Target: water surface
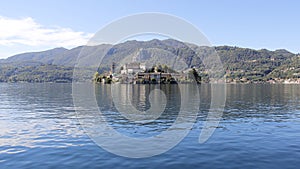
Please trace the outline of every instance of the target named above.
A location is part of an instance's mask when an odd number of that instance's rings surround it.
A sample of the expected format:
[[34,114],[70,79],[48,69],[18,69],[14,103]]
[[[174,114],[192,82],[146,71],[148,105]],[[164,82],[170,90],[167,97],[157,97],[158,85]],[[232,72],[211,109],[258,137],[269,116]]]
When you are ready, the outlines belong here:
[[[200,109],[196,123],[186,138],[178,145],[164,154],[144,159],[133,159],[117,156],[107,152],[95,144],[82,129],[78,121],[73,105],[71,84],[14,84],[0,83],[0,168],[127,168],[264,168],[297,168],[300,164],[300,85],[275,85],[263,84],[227,85],[227,94],[225,110],[221,122],[210,139],[205,144],[198,144],[198,138],[200,133],[210,105],[210,86],[201,84],[200,91]],[[123,133],[133,137],[147,137],[158,134],[170,126],[178,114],[177,110],[180,96],[175,88],[166,88],[170,102],[167,106],[167,111],[155,122],[142,125],[128,121],[114,110],[113,102],[104,102],[102,92],[111,90],[109,85],[97,85],[95,89],[100,109],[106,112],[106,118],[114,128]],[[147,110],[149,106],[149,100],[147,96],[149,92],[146,85],[134,86],[135,94],[131,101],[138,110]]]

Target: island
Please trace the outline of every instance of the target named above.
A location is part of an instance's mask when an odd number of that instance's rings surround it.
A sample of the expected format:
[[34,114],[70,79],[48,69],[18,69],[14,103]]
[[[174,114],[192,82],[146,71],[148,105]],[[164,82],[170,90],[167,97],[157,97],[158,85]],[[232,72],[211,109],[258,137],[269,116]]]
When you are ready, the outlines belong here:
[[189,83],[194,83],[201,84],[201,77],[197,72],[196,68],[191,68],[181,72],[178,72],[170,68],[166,64],[160,65],[154,65],[150,68],[146,68],[145,63],[131,62],[132,63],[127,63],[121,66],[119,71],[116,71],[116,63],[111,64],[111,71],[102,73],[97,72],[94,74],[93,81],[97,83],[102,83],[109,84],[114,83],[137,84],[166,84]]

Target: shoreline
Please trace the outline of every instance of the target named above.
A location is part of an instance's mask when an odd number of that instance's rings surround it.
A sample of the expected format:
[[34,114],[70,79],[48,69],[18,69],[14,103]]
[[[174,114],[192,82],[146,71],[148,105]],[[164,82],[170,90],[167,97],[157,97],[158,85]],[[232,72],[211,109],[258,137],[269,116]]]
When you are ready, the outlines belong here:
[[[289,82],[231,82],[221,83],[224,84],[236,84],[240,85],[255,84],[272,84],[276,85],[281,84],[288,84],[286,85],[293,84],[300,84],[300,82],[296,82],[293,81]],[[159,84],[166,85],[172,85],[174,84],[166,83],[139,83],[135,84],[131,83],[110,83],[112,84],[106,83],[100,83],[98,82],[96,83],[92,81],[79,81],[74,83],[87,83],[102,84],[106,85],[117,84],[122,84],[139,85],[161,85]],[[32,82],[22,81],[19,81],[15,82],[0,82],[0,84],[6,84],[4,83],[11,84],[19,84],[17,83],[25,84],[23,83],[30,84],[44,84],[42,83],[49,84],[71,84],[74,82]],[[207,83],[198,83],[198,85],[205,84],[219,84],[217,83],[209,83],[205,82]],[[195,84],[193,83],[178,83],[181,84]],[[177,84],[176,82],[175,84]]]

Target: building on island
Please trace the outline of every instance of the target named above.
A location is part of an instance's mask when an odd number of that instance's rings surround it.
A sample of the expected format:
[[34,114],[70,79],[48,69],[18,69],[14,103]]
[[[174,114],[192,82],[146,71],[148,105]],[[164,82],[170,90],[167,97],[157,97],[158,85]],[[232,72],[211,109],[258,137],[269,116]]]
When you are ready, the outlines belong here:
[[135,80],[136,83],[164,83],[170,81],[175,79],[172,79],[172,75],[170,73],[154,72],[148,73],[142,72],[138,72],[140,73],[137,73]]
[[121,74],[135,74],[139,72],[144,72],[146,69],[146,67],[144,63],[132,62],[134,63],[128,63],[124,65],[121,69]]
[[115,63],[111,64],[111,69],[109,73],[103,73],[100,75],[98,74],[95,81],[105,83],[112,83],[147,84],[165,84],[180,83],[193,82],[193,78],[198,83],[200,83],[200,77],[197,72],[194,68],[189,69],[184,72],[179,73],[166,66],[163,67],[160,65],[147,69],[144,63],[133,62],[125,64],[117,71],[116,68],[117,67]]

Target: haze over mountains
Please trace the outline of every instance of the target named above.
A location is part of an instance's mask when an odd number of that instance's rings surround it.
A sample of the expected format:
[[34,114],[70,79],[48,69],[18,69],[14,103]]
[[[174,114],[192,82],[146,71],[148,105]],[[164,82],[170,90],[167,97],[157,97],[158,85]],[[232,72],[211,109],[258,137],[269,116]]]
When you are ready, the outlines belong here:
[[[102,61],[99,71],[105,71],[109,70],[110,66],[113,62],[118,63],[121,61],[131,61],[125,58],[134,58],[142,61],[146,59],[152,59],[155,63],[166,62],[176,56],[180,57],[188,67],[194,67],[199,68],[199,71],[205,71],[204,65],[201,61],[204,55],[208,55],[213,48],[203,47],[185,43],[171,39],[163,40],[154,39],[150,41],[129,41],[115,45],[106,44],[95,46],[80,46],[72,49],[58,48],[45,51],[19,54],[0,61],[0,81],[4,82],[15,81],[40,82],[63,81],[68,82],[72,81],[72,67],[78,63],[77,58],[80,54],[80,66],[87,67],[98,67],[101,57],[105,56]],[[226,76],[233,80],[240,80],[244,78],[245,81],[265,81],[276,78],[283,79],[298,78],[300,72],[299,55],[295,54],[283,49],[271,51],[265,49],[259,50],[227,46],[218,46],[214,48],[220,58],[226,72]]]

